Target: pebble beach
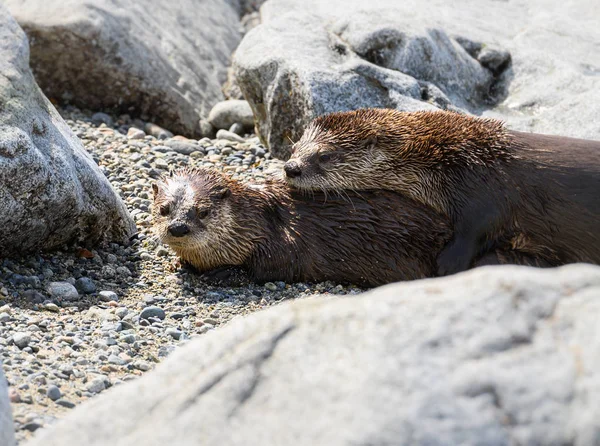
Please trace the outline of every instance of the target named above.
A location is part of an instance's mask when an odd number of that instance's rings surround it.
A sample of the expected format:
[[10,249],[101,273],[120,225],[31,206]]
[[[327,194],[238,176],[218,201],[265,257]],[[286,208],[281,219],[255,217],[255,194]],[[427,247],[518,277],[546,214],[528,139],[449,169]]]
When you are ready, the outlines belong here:
[[263,285],[251,284],[238,288],[208,286],[194,273],[178,266],[176,256],[153,236],[151,227],[152,183],[165,174],[180,167],[204,167],[223,171],[242,181],[261,181],[281,169],[281,161],[274,159],[254,135],[239,135],[232,131],[220,130],[215,139],[192,140],[173,135],[157,126],[124,116],[111,116],[68,107],[58,110],[125,202],[136,223],[138,232],[127,246],[111,244],[90,250],[81,245],[62,251],[0,261],[0,358],[8,381],[18,442],[22,442],[38,429],[51,424],[79,404],[112,387],[134,379],[153,368],[178,346],[234,319],[287,300],[360,293],[361,289],[328,282],[317,284],[267,283]]

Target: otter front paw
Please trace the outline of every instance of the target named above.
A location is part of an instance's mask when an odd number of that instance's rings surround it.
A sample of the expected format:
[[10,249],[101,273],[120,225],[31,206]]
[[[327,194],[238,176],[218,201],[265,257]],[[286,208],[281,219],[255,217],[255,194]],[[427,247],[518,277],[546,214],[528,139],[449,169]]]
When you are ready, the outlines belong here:
[[468,269],[472,263],[474,255],[474,249],[464,242],[465,241],[458,240],[449,242],[438,256],[437,261],[437,276],[444,276],[454,274]]
[[239,287],[249,280],[247,274],[242,268],[232,266],[226,266],[205,272],[201,275],[201,279],[209,285],[220,286]]

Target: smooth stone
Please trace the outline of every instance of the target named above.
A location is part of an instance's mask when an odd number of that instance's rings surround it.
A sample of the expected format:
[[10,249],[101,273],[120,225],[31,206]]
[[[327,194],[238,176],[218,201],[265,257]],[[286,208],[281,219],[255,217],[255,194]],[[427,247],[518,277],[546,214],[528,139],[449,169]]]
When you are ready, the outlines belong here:
[[254,119],[251,107],[247,101],[243,100],[230,100],[220,102],[214,105],[209,114],[208,119],[209,123],[217,129],[229,129],[233,124],[238,123],[245,127],[252,127],[254,124]]
[[144,308],[140,314],[139,316],[141,320],[142,319],[157,318],[163,321],[166,317],[166,313],[162,308],[155,306],[149,306],[145,308]]
[[62,395],[60,390],[57,386],[53,385],[52,385],[48,387],[46,394],[52,401],[55,401],[61,398]]
[[117,301],[119,300],[118,296],[115,292],[106,290],[98,292],[98,295],[101,300],[106,302]]
[[96,394],[101,392],[106,389],[106,385],[104,379],[99,377],[100,378],[95,378],[85,384],[85,387],[87,391],[93,394]]
[[91,120],[93,124],[98,125],[102,124],[103,122],[106,126],[110,127],[113,127],[114,123],[114,122],[111,116],[105,113],[101,112],[97,112],[92,115]]
[[31,341],[31,336],[29,333],[19,332],[15,333],[12,337],[14,344],[21,349],[23,349],[27,347]]
[[127,138],[133,140],[140,140],[145,138],[146,134],[144,131],[135,127],[130,127],[127,133]]
[[63,299],[69,301],[78,300],[80,296],[75,286],[68,282],[51,282],[47,288],[48,293],[52,296],[59,299]]
[[92,279],[88,277],[82,277],[78,279],[77,279],[75,283],[75,288],[80,292],[86,294],[91,294],[95,292],[96,292],[96,286]]
[[243,138],[236,134],[229,131],[229,130],[222,129],[217,132],[216,137],[218,139],[222,139],[237,142],[242,142],[246,141]]

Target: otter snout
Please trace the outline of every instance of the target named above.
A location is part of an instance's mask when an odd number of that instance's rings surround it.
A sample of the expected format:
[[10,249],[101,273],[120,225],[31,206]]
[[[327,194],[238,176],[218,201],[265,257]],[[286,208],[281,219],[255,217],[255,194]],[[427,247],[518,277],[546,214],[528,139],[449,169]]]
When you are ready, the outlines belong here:
[[300,167],[297,162],[293,161],[289,161],[284,164],[284,170],[286,174],[289,178],[294,178],[299,177],[302,173],[302,171]]
[[189,226],[184,223],[178,222],[176,222],[169,225],[168,230],[169,234],[174,237],[182,237],[189,233],[191,231],[190,230]]

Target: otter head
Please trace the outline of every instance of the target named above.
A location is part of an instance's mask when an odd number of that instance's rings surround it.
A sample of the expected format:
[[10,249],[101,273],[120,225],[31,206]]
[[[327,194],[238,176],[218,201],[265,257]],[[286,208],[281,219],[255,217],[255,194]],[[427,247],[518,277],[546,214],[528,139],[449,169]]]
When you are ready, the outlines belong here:
[[320,189],[324,190],[335,189],[358,189],[373,188],[372,184],[381,175],[372,175],[379,169],[386,169],[388,157],[385,150],[378,150],[380,135],[384,134],[376,124],[379,111],[371,109],[334,113],[316,118],[307,127],[299,141],[293,145],[291,157],[284,165],[285,180],[292,186],[301,189]]
[[217,172],[199,169],[193,170],[185,169],[176,172],[169,177],[164,178],[153,185],[154,199],[153,210],[154,230],[161,241],[175,250],[182,258],[201,270],[206,270],[225,265],[239,264],[241,250],[230,249],[231,239],[235,239],[234,210],[232,206],[232,192],[228,178]]

